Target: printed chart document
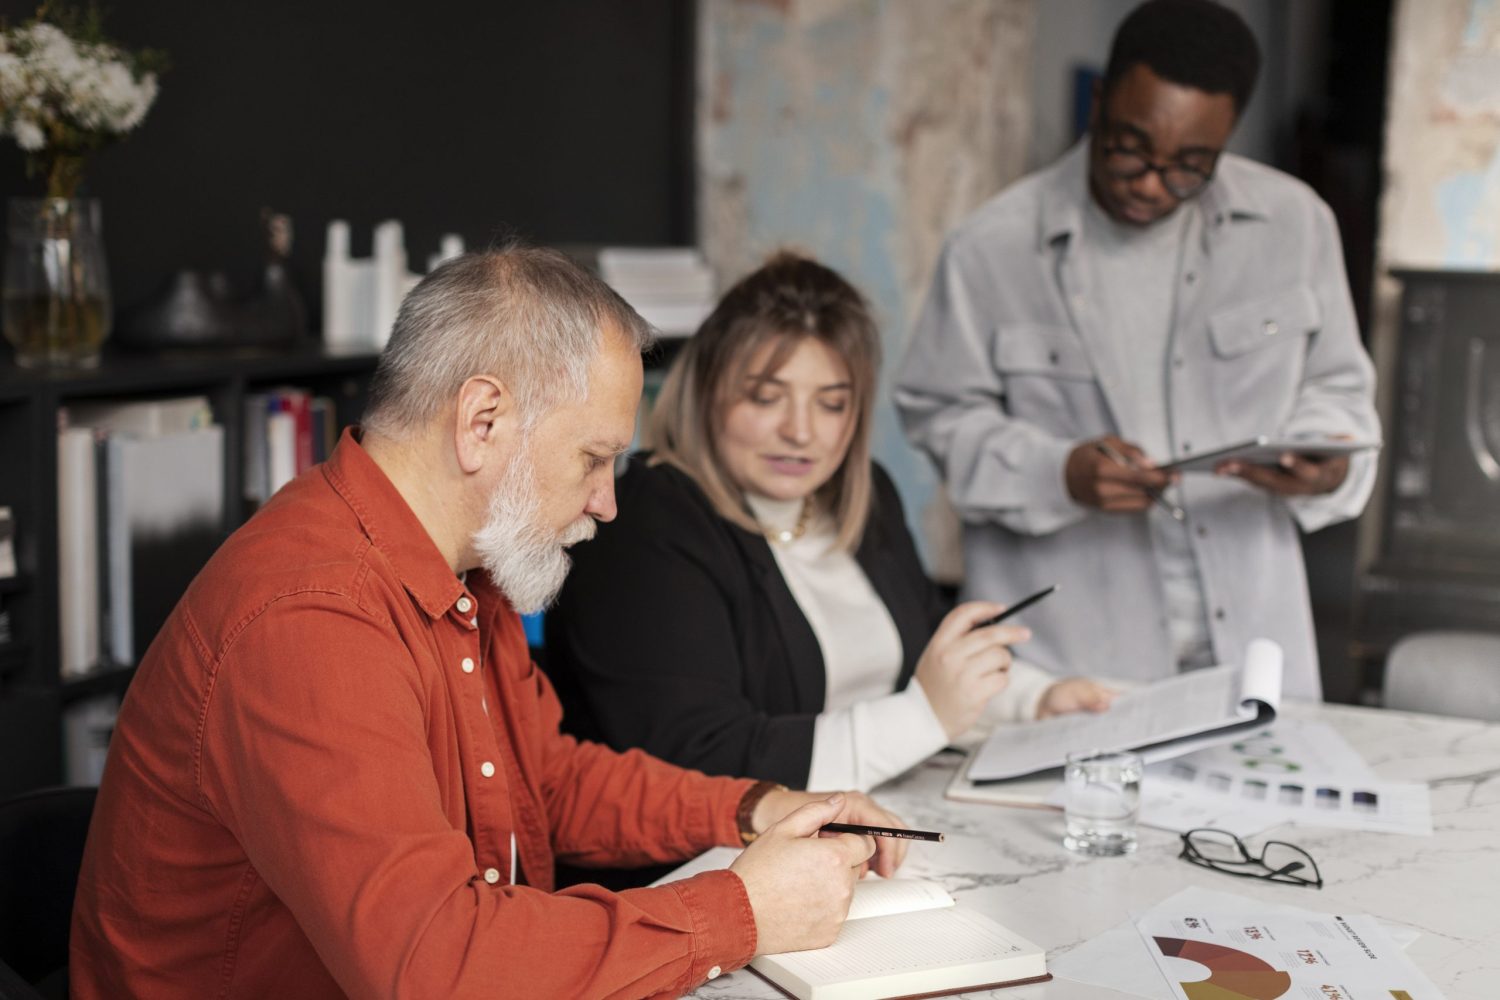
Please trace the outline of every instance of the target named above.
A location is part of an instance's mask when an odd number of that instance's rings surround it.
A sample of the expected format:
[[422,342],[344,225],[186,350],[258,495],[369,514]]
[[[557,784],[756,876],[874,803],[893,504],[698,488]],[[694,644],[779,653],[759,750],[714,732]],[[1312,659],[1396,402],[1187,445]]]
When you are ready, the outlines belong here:
[[1087,747],[1141,752],[1148,763],[1177,756],[1271,723],[1281,702],[1282,649],[1270,640],[1257,639],[1248,644],[1243,667],[1223,666],[1188,672],[1123,694],[1102,714],[1076,713],[1039,721],[999,727],[973,756],[964,774],[974,784],[1006,780],[1062,765],[1070,752]]
[[761,956],[750,962],[751,969],[797,1000],[855,1000],[931,996],[1047,981],[1044,951],[982,914],[956,906],[951,896],[937,884],[921,880],[891,879],[862,881],[856,888],[849,915],[833,945],[823,949]]
[[1180,1000],[1220,1000],[1287,997],[1353,1000],[1441,1000],[1442,995],[1386,935],[1374,918],[1363,915],[1327,915],[1303,911],[1295,915],[1268,912],[1246,899],[1243,909],[1215,912],[1158,908],[1136,924],[1156,965]]
[[[1153,955],[1157,949],[1146,945],[1134,922],[1128,920],[1054,958],[1048,963],[1057,979],[1099,985],[1151,1000],[1178,1000],[1177,984],[1168,982],[1157,968]],[[1150,909],[1145,916],[1180,914],[1227,913],[1251,907],[1265,919],[1276,917],[1299,919],[1320,915],[1293,905],[1253,900],[1234,893],[1190,887],[1178,892]],[[1387,938],[1403,949],[1420,937],[1420,933],[1406,927],[1382,924]],[[1315,994],[1316,1000],[1327,1000],[1326,994]],[[1288,994],[1297,1000],[1306,1000],[1297,994]]]

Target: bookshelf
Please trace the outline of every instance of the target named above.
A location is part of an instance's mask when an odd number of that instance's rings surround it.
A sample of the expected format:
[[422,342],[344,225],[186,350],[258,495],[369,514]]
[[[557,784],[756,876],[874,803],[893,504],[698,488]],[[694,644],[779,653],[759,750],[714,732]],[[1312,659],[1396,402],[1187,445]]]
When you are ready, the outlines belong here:
[[[243,459],[246,396],[282,386],[296,386],[333,400],[338,428],[358,421],[377,359],[371,352],[341,353],[312,349],[281,353],[229,353],[203,356],[107,358],[99,368],[88,372],[32,372],[0,364],[0,503],[13,511],[18,575],[0,582],[0,605],[11,617],[11,641],[0,645],[0,799],[28,789],[61,783],[63,778],[62,713],[68,705],[98,694],[124,693],[135,667],[106,664],[86,676],[64,680],[60,674],[59,624],[66,613],[59,596],[58,481],[57,427],[60,408],[101,401],[148,400],[201,394],[209,400],[216,423],[224,427],[223,478],[225,508],[222,534],[226,536],[254,512],[244,498]],[[155,595],[175,601],[177,594]]]

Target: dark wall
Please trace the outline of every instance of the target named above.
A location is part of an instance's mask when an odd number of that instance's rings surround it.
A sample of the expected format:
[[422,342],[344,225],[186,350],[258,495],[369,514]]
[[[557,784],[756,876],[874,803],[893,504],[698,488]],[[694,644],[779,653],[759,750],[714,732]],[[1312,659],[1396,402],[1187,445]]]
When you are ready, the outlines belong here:
[[[259,212],[264,205],[292,214],[295,226],[294,273],[317,322],[324,230],[330,218],[350,219],[356,256],[368,254],[371,224],[389,217],[404,221],[413,269],[436,249],[441,232],[460,232],[471,247],[512,231],[539,242],[669,243],[691,239],[691,140],[692,28],[690,0],[560,0],[547,2],[376,0],[117,0],[103,5],[110,36],[129,45],[165,49],[171,62],[156,104],[139,130],[93,157],[83,192],[101,197],[116,305],[126,309],[154,293],[174,269],[226,269],[238,290],[254,280],[260,259]],[[28,181],[13,141],[0,149],[0,193],[41,194],[41,180]],[[27,18],[36,5],[0,0],[0,11],[11,23]]]

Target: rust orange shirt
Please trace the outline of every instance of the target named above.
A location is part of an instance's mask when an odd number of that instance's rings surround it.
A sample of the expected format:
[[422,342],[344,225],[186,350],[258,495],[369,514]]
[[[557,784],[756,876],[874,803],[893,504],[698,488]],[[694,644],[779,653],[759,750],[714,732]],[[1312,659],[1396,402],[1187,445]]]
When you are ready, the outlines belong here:
[[635,752],[621,754],[559,734],[558,700],[528,656],[520,620],[482,571],[458,579],[389,480],[347,432],[330,460],[291,483],[230,538],[194,581],[140,664],[119,717],[80,875],[71,940],[71,988],[79,998],[460,997],[633,997],[678,994],[749,960],[756,944],[753,916],[739,876],[721,870],[669,886],[614,893],[589,885],[551,892],[554,857],[585,865],[638,865],[686,858],[712,845],[738,843],[735,810],[749,783],[682,770]]

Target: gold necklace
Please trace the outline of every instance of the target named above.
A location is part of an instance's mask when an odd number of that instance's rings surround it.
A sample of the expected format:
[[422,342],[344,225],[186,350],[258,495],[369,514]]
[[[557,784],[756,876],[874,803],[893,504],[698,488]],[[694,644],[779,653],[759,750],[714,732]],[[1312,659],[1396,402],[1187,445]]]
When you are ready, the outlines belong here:
[[769,540],[782,544],[788,544],[799,539],[804,536],[810,522],[814,507],[812,497],[805,497],[797,520],[793,527],[780,529],[772,528],[762,525],[763,532]]

